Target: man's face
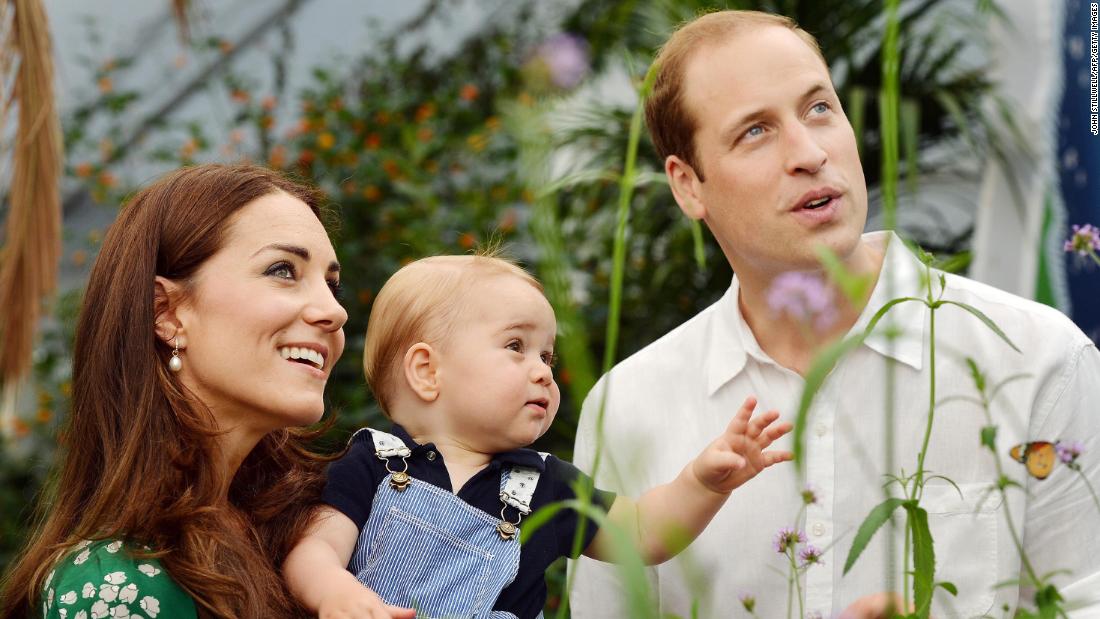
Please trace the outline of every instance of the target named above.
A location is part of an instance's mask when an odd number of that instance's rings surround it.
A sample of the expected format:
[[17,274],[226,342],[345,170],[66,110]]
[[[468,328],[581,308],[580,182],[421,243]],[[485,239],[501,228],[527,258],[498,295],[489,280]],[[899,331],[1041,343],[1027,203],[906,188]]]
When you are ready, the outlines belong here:
[[705,183],[693,173],[676,174],[674,164],[666,163],[675,193],[686,213],[705,220],[736,272],[767,277],[784,271],[819,269],[814,247],[822,244],[843,258],[853,255],[864,226],[867,206],[866,186],[852,129],[842,110],[824,62],[793,32],[783,27],[763,27],[696,50],[687,65],[684,86],[687,111],[696,119],[696,155]]

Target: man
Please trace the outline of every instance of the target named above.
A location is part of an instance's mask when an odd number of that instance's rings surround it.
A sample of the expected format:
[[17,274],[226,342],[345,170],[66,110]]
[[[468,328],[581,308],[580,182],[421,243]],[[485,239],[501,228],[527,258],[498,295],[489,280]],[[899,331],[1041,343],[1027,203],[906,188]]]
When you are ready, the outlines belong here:
[[[701,617],[737,616],[738,595],[752,595],[758,617],[788,617],[788,606],[826,617],[856,606],[862,616],[875,616],[891,598],[887,591],[902,591],[903,517],[881,530],[846,576],[842,570],[856,531],[870,510],[885,498],[886,475],[913,474],[928,422],[932,333],[936,338],[935,381],[937,406],[923,469],[952,479],[930,478],[921,496],[935,542],[936,580],[954,583],[958,596],[937,589],[932,610],[937,618],[1003,615],[1003,607],[1032,606],[1032,594],[1006,516],[1010,516],[1036,574],[1068,569],[1054,579],[1064,596],[1085,606],[1072,616],[1100,616],[1100,514],[1077,472],[1061,463],[1041,482],[1007,456],[1011,446],[1032,441],[1083,441],[1080,469],[1093,484],[1099,483],[1100,352],[1059,312],[950,274],[942,297],[974,306],[1003,328],[1019,353],[967,311],[949,304],[931,312],[917,301],[895,305],[888,316],[905,334],[892,342],[878,335],[849,353],[829,375],[810,410],[805,456],[807,495],[794,466],[771,469],[740,490],[683,556],[648,572],[661,612],[690,617],[695,604]],[[646,118],[676,200],[686,216],[706,222],[736,274],[724,298],[617,366],[603,378],[584,403],[575,451],[576,464],[591,472],[602,439],[597,486],[630,494],[662,481],[725,424],[746,395],[757,395],[762,409],[776,408],[793,421],[812,357],[831,341],[863,331],[873,314],[893,297],[926,297],[924,267],[892,233],[863,233],[868,196],[854,137],[815,40],[784,17],[728,10],[698,18],[675,33],[657,58],[659,73]],[[835,301],[809,324],[769,306],[769,293],[788,273],[821,274],[818,246],[838,255],[847,270],[875,282],[869,293],[855,302]],[[624,617],[623,590],[614,569],[581,560],[572,597],[575,618]],[[1017,375],[999,390],[990,407],[1001,467],[1026,489],[1009,488],[1007,502],[989,489],[998,477],[997,462],[979,440],[987,422],[965,358],[972,357],[993,384]],[[791,561],[772,546],[776,532],[787,525],[805,531],[806,543],[823,551],[823,564],[796,560],[801,579],[789,598]],[[892,422],[887,421],[887,392],[894,393]],[[599,404],[608,390],[601,432]],[[886,389],[891,365],[897,380]]]

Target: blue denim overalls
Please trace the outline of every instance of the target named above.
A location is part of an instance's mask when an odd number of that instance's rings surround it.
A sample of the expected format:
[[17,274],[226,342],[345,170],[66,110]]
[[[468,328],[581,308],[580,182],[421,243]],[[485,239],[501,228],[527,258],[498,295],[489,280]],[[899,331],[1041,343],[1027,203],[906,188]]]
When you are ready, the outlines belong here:
[[[378,485],[368,521],[361,531],[348,569],[389,604],[416,608],[420,617],[435,619],[516,619],[513,613],[491,610],[501,591],[513,581],[518,571],[520,552],[517,523],[522,516],[531,512],[530,503],[540,474],[537,469],[519,466],[503,467],[501,481],[501,518],[496,518],[467,503],[454,494],[436,486],[408,476],[406,459],[412,452],[398,437],[371,429],[376,456],[383,460],[390,475]],[[504,517],[508,505],[520,514],[514,524]],[[398,468],[390,468],[394,458],[401,458]]]

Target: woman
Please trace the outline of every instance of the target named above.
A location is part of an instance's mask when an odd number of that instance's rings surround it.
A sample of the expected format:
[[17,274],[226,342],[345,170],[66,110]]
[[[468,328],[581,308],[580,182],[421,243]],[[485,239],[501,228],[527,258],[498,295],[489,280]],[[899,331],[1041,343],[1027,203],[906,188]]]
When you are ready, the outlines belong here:
[[283,617],[300,613],[285,590],[277,568],[301,529],[322,484],[322,459],[306,449],[315,434],[297,429],[322,418],[324,383],[343,349],[346,313],[337,301],[339,266],[321,220],[317,193],[257,167],[207,165],[175,171],[134,196],[110,228],[91,273],[77,327],[73,366],[72,414],[62,437],[58,470],[37,530],[6,580],[0,617],[188,617]]

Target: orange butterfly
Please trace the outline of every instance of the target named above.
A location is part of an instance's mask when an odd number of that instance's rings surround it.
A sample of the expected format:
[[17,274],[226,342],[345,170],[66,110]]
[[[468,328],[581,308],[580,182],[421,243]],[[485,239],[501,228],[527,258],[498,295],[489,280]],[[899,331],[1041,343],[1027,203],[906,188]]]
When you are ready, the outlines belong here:
[[1056,446],[1058,442],[1034,441],[1012,447],[1009,453],[1013,459],[1026,465],[1027,472],[1037,479],[1042,480],[1049,476],[1058,458]]

